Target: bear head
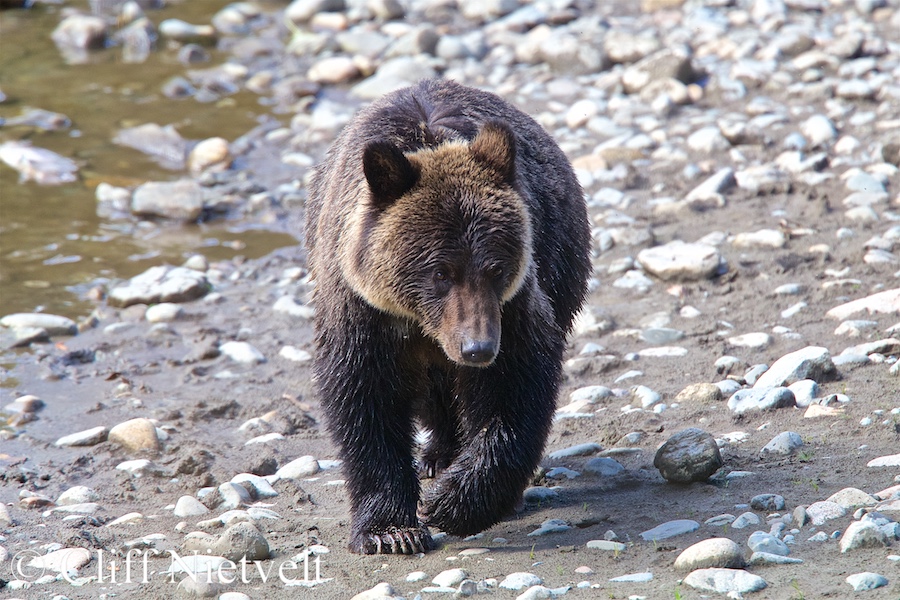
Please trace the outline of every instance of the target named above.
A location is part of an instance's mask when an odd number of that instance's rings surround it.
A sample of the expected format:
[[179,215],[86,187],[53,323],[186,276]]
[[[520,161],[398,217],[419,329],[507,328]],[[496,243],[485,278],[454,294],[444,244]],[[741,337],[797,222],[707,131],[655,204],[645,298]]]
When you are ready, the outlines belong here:
[[415,321],[424,334],[436,341],[450,360],[462,366],[485,367],[492,363],[500,349],[502,306],[518,292],[532,269],[532,217],[517,185],[515,135],[504,122],[485,122],[471,142],[451,141],[405,154],[392,140],[369,142],[362,151],[363,178],[357,204],[352,207],[341,260],[343,274],[354,290],[371,305],[385,312]]

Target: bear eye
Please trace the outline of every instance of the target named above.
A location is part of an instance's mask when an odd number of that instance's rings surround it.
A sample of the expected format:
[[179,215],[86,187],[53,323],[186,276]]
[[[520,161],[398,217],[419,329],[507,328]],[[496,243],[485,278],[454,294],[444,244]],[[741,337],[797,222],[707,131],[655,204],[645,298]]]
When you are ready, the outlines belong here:
[[504,271],[502,267],[498,265],[494,265],[487,270],[487,275],[493,279],[499,279],[503,277]]
[[442,269],[436,269],[433,276],[435,281],[439,282],[443,282],[447,281],[448,277],[446,271]]

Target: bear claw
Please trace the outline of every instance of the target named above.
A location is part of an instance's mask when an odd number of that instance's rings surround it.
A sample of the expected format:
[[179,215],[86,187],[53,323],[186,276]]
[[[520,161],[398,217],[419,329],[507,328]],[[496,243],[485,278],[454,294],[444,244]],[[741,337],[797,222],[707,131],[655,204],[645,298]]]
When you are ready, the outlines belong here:
[[408,529],[392,528],[388,531],[383,533],[366,533],[362,535],[362,541],[352,542],[350,547],[352,551],[363,554],[403,554],[408,555],[427,552],[434,549],[435,545],[428,530],[422,527]]

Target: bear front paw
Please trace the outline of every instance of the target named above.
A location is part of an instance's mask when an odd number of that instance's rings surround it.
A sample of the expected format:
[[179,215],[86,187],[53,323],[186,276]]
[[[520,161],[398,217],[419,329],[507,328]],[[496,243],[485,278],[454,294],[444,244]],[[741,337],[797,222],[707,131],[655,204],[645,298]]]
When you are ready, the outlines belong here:
[[425,553],[435,548],[435,544],[427,527],[415,527],[403,528],[393,527],[384,532],[376,533],[369,531],[365,531],[354,535],[350,541],[349,548],[352,552],[360,554],[410,554]]

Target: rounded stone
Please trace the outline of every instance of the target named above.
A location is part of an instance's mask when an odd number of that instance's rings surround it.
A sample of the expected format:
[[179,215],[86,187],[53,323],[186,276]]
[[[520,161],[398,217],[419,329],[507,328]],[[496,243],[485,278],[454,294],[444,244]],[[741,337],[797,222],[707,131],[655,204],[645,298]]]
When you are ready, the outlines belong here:
[[525,572],[516,572],[508,575],[500,582],[499,587],[504,589],[519,590],[533,586],[542,584],[541,578],[533,574]]
[[145,319],[150,323],[170,322],[179,318],[183,313],[183,309],[178,304],[170,303],[162,303],[149,306],[145,312]]
[[737,569],[708,568],[694,571],[684,578],[683,583],[698,590],[714,592],[721,594],[745,594],[763,589],[767,586],[767,582],[759,576]]
[[654,465],[666,480],[675,483],[688,483],[696,481],[705,481],[723,465],[723,461],[714,437],[701,429],[690,428],[673,435],[660,448],[657,452],[654,459]]
[[311,476],[319,472],[320,466],[317,460],[313,456],[307,455],[298,458],[282,466],[275,474],[279,479],[284,478],[298,479]]
[[228,560],[238,562],[242,559],[249,561],[264,560],[268,558],[270,554],[268,542],[260,531],[252,524],[245,522],[240,522],[228,528],[216,541],[211,549],[215,555],[221,556]]
[[735,542],[727,538],[711,538],[697,543],[685,549],[675,560],[674,569],[681,571],[690,571],[702,568],[716,567],[741,569],[745,564],[742,548]]
[[804,443],[800,435],[795,432],[782,432],[777,435],[767,444],[760,451],[760,458],[783,456],[789,456],[799,449],[803,447]]
[[192,496],[187,496],[183,496],[176,502],[173,514],[178,517],[187,517],[203,515],[209,512],[209,509],[198,500]]
[[118,444],[130,452],[150,451],[158,452],[161,448],[155,425],[147,418],[136,418],[119,424],[110,429],[108,436],[109,441]]
[[55,503],[60,506],[95,502],[100,499],[99,495],[91,488],[84,486],[73,486],[61,494]]
[[753,497],[750,502],[750,506],[755,510],[767,512],[771,512],[784,510],[785,506],[785,501],[782,496],[775,494],[768,493],[766,494],[760,494]]
[[711,404],[722,400],[723,395],[721,389],[714,384],[703,382],[689,385],[676,395],[675,400],[678,403],[691,402],[703,404]]

